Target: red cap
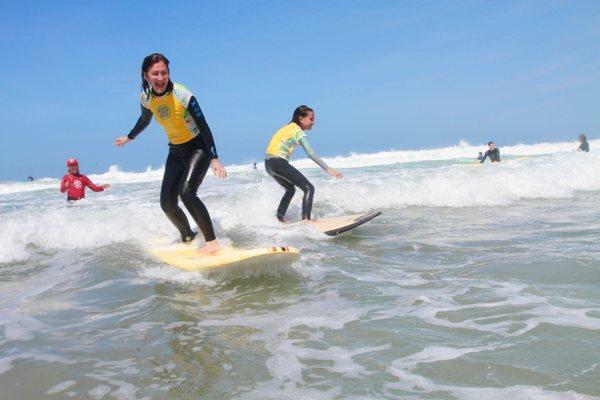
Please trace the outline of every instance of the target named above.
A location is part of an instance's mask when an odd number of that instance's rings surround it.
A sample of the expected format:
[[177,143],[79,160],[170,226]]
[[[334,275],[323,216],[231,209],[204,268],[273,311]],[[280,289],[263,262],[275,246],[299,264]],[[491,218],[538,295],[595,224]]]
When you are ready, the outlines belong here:
[[74,166],[78,166],[78,161],[76,159],[72,158],[68,159],[66,165],[68,166],[66,167]]

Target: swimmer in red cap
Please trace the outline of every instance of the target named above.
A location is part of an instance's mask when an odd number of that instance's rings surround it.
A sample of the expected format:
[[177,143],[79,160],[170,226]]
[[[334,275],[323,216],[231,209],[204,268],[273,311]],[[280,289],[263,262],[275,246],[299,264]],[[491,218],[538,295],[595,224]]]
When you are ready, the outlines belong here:
[[88,177],[79,173],[79,165],[77,160],[73,158],[67,159],[67,169],[68,173],[61,180],[60,190],[62,193],[67,192],[67,201],[74,201],[85,198],[85,186],[89,187],[92,191],[98,192],[106,189],[111,185],[107,184],[99,186],[95,185]]

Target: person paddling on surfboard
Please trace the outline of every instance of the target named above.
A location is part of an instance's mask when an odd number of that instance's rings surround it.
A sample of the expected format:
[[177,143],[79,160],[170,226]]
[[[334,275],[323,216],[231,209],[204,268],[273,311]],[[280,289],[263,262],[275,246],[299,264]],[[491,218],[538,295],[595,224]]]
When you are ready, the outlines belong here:
[[148,126],[153,116],[164,129],[168,137],[169,147],[161,189],[160,200],[161,207],[169,219],[179,231],[183,242],[191,242],[196,234],[191,228],[186,216],[178,204],[179,196],[205,237],[206,245],[198,250],[204,254],[214,254],[223,248],[217,240],[208,210],[196,194],[210,165],[216,177],[224,178],[228,174],[219,160],[213,136],[195,96],[184,86],[170,80],[169,62],[165,56],[156,52],[144,58],[141,70],[142,81],[141,106],[141,115],[133,128],[127,136],[118,137],[114,142],[116,146],[122,146],[131,141]]
[[280,222],[287,222],[285,215],[291,200],[295,193],[295,187],[299,188],[304,192],[302,203],[302,220],[310,220],[314,193],[314,187],[304,175],[289,163],[289,159],[294,150],[298,145],[302,146],[308,156],[330,175],[338,179],[344,177],[341,173],[330,167],[320,158],[316,154],[310,145],[305,131],[311,130],[315,122],[315,112],[306,105],[300,105],[295,109],[291,122],[277,131],[271,139],[266,151],[265,164],[266,172],[280,185],[284,188],[285,192],[278,207],[276,217]]
[[480,161],[480,163],[482,163],[489,157],[491,162],[493,163],[501,161],[500,156],[500,152],[498,148],[496,147],[495,143],[490,141],[488,144],[489,149],[487,150]]
[[85,198],[85,186],[89,187],[93,191],[98,192],[103,191],[111,186],[108,184],[104,184],[99,186],[95,184],[85,175],[80,174],[78,161],[74,158],[67,159],[67,174],[63,176],[60,186],[60,191],[63,193],[67,192],[67,201],[77,201]]

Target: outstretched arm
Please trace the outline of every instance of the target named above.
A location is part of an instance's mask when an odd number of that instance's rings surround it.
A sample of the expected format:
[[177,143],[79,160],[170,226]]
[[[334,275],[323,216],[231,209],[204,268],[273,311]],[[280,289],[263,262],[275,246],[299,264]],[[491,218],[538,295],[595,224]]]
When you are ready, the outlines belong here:
[[486,151],[483,156],[483,157],[480,162],[480,163],[484,163],[484,162],[488,156],[489,151]]
[[122,136],[115,139],[114,144],[119,147],[123,146],[130,141],[134,139],[140,133],[150,124],[152,117],[152,111],[141,104],[141,114],[136,123],[134,127],[127,136]]
[[133,128],[127,136],[128,140],[134,140],[150,123],[153,115],[151,110],[141,105],[140,104],[141,110],[141,114]]
[[311,146],[307,138],[308,137],[302,137],[299,142],[300,144],[303,148],[310,159],[312,160],[323,169],[326,170],[328,169],[328,165],[319,157],[316,154],[316,153]]
[[95,192],[103,191],[105,187],[96,185],[86,176],[84,177],[85,183],[85,185]]
[[199,130],[200,134],[209,150],[211,159],[215,159],[218,158],[216,147],[212,133],[207,123],[204,115],[195,97],[191,96],[190,100],[187,107],[187,110],[191,116]]
[[318,157],[310,145],[308,141],[307,137],[302,137],[299,141],[300,144],[304,149],[307,155],[317,164],[322,168],[330,175],[340,180],[343,176],[342,174],[333,168],[329,167],[322,159]]

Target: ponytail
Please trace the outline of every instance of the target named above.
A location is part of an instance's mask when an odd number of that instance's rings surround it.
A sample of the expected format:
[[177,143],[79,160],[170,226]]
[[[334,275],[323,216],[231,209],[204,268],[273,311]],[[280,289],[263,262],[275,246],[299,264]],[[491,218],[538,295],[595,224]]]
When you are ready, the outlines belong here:
[[294,111],[291,123],[295,123],[299,125],[300,123],[300,118],[306,117],[310,112],[315,112],[311,108],[305,105],[299,105]]

